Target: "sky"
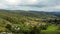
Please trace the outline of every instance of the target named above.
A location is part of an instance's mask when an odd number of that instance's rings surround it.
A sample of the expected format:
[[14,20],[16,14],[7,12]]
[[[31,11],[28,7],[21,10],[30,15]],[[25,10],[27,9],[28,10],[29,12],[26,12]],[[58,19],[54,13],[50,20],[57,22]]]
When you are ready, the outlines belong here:
[[0,9],[1,9],[14,10],[26,10],[26,11],[30,10],[43,11],[60,11],[60,0],[0,0]]

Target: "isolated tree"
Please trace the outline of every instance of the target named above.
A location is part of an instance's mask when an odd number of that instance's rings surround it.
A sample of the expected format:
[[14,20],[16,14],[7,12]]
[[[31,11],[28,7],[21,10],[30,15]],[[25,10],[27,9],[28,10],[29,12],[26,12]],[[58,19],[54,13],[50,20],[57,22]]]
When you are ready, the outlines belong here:
[[47,24],[45,25],[40,25],[40,29],[42,30],[46,30],[48,25]]
[[7,29],[11,30],[12,26],[9,24],[7,24],[6,27]]
[[31,31],[30,34],[40,34],[40,29],[35,26]]

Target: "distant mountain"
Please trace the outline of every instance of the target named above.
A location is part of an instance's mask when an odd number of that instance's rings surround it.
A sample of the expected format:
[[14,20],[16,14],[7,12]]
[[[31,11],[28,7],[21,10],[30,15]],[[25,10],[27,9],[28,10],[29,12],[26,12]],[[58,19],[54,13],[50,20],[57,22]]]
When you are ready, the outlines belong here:
[[60,17],[60,12],[52,12],[50,13],[56,16]]

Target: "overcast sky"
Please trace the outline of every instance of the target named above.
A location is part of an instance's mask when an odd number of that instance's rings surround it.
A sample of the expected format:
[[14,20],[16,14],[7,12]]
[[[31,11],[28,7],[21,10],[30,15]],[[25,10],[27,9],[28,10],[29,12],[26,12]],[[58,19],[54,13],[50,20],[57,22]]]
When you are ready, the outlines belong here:
[[10,9],[15,10],[32,10],[45,11],[60,11],[60,0],[0,0],[0,9],[8,9],[12,10]]

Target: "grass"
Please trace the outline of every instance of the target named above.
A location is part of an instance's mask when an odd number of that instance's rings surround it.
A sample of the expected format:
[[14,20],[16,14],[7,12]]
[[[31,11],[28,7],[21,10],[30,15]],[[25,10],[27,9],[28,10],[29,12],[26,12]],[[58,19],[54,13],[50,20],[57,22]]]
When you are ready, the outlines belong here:
[[54,25],[49,25],[51,26],[48,26],[46,30],[41,30],[41,34],[57,34],[58,30],[58,26]]

